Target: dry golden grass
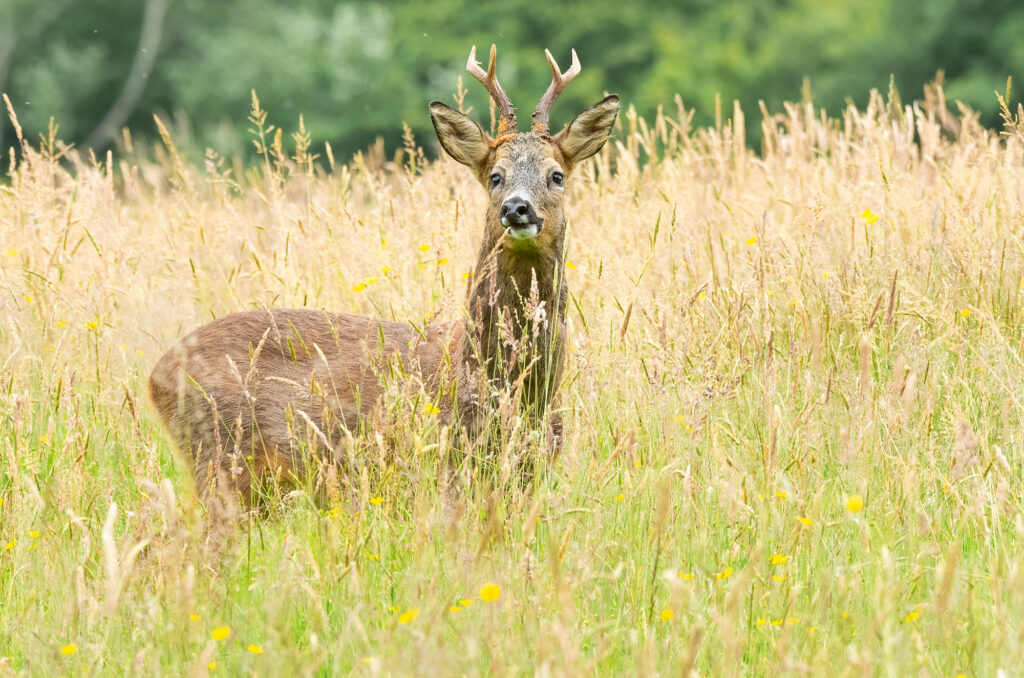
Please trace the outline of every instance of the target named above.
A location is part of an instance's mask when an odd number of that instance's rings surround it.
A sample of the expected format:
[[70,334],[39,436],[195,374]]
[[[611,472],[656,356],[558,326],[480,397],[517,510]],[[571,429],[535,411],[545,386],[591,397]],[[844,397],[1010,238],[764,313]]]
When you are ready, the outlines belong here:
[[566,450],[529,490],[512,478],[481,480],[465,467],[462,489],[448,488],[440,469],[448,452],[428,415],[367,448],[379,457],[356,478],[340,477],[333,507],[318,507],[299,489],[227,535],[209,531],[190,484],[144,400],[144,380],[158,355],[194,326],[232,311],[267,306],[327,308],[420,322],[429,314],[457,318],[481,225],[485,197],[464,169],[449,160],[426,164],[414,144],[390,160],[377,149],[321,172],[302,130],[285,145],[256,106],[252,117],[266,151],[249,167],[210,155],[201,167],[182,157],[166,129],[162,147],[85,160],[52,139],[23,144],[0,199],[0,670],[29,674],[587,674],[795,674],[990,675],[1024,665],[1024,592],[1021,452],[1024,264],[1024,110],[1009,114],[1003,135],[980,128],[971,112],[948,113],[940,88],[928,88],[925,101],[912,107],[874,94],[868,109],[825,120],[808,102],[764,120],[765,152],[745,149],[741,112],[714,129],[691,130],[686,112],[647,123],[624,114],[614,142],[570,179],[570,370],[560,393],[567,426]]

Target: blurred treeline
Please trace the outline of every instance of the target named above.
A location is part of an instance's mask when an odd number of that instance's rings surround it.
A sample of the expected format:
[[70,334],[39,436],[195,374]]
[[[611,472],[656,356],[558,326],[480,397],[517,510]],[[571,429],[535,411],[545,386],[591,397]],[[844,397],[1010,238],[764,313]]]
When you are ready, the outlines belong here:
[[[555,107],[553,122],[559,124],[606,92],[618,92],[643,115],[672,103],[677,92],[703,123],[713,120],[715,93],[728,105],[737,98],[752,117],[761,99],[775,112],[784,100],[799,99],[807,77],[816,103],[836,114],[847,100],[863,104],[870,88],[887,89],[891,74],[905,101],[920,97],[921,86],[944,69],[947,94],[982,112],[984,123],[998,125],[996,90],[1004,91],[1008,75],[1024,80],[1024,3],[1019,0],[651,0],[635,2],[597,0],[468,2],[456,0],[365,2],[307,0],[0,0],[0,91],[7,92],[26,131],[34,140],[55,118],[63,140],[101,148],[116,143],[119,128],[127,125],[136,137],[154,134],[153,113],[164,115],[200,149],[208,145],[227,155],[249,149],[247,113],[253,88],[275,123],[294,131],[301,112],[315,142],[330,141],[339,156],[370,145],[380,135],[391,146],[399,144],[404,121],[425,141],[429,130],[427,103],[434,98],[450,102],[472,44],[483,61],[492,40],[499,46],[498,76],[520,110],[522,127],[551,76],[542,51],[547,46],[566,69],[571,47],[577,48],[584,70]],[[467,100],[484,120],[488,108],[481,87],[469,80]],[[3,114],[2,141],[8,146],[14,132]]]

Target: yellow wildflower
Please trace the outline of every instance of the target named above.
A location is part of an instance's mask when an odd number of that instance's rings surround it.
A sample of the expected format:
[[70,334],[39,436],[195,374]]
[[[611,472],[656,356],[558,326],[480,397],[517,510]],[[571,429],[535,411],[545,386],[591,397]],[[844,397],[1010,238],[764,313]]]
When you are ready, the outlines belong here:
[[775,491],[775,496],[780,499],[784,499],[788,498],[788,493],[784,491]]
[[571,262],[566,261],[568,262],[565,263],[566,268],[570,270],[574,270],[577,268],[576,265]]
[[904,622],[909,623],[915,621],[920,616],[920,612],[918,610],[914,610],[905,616]]
[[618,494],[615,498],[616,501],[619,502],[623,502],[624,500],[624,495],[622,494]]
[[481,587],[479,594],[481,599],[485,602],[492,602],[497,600],[501,597],[500,585],[488,582]]
[[400,616],[399,621],[402,624],[407,624],[411,622],[417,618],[419,614],[418,608],[410,608]]
[[62,327],[66,326],[67,322],[66,320],[61,320],[56,323],[57,327]]
[[771,578],[775,581],[779,581],[780,582],[785,580],[786,579],[786,575],[779,575],[773,574]]
[[722,580],[726,580],[730,577],[733,572],[733,568],[727,567],[719,573],[715,578]]
[[352,290],[355,292],[361,292],[365,290],[367,286],[364,282],[361,282],[353,286]]
[[792,617],[788,617],[786,620],[787,624],[794,625],[799,624],[799,618]]
[[463,272],[461,275],[462,278],[468,280],[469,276],[470,275],[468,271],[467,272]]
[[253,654],[262,654],[264,650],[262,646],[254,644],[249,644],[248,651]]
[[796,519],[800,522],[800,523],[806,526],[810,526],[813,522],[814,521],[806,517],[801,516]]
[[460,611],[462,608],[458,606],[449,606],[449,611],[453,613]]
[[862,497],[857,494],[848,496],[846,503],[846,508],[851,512],[855,513],[859,512],[863,509],[864,505]]
[[759,627],[763,626],[766,622],[766,618],[762,617],[757,620],[756,625]]
[[39,538],[40,534],[41,533],[37,530],[33,530],[28,533],[31,538],[35,539]]
[[221,626],[213,629],[211,636],[215,641],[221,641],[226,639],[231,635],[231,630],[229,626]]
[[17,543],[17,538],[14,538],[3,546],[5,550],[10,550],[16,547]]
[[771,620],[771,624],[774,626],[781,626],[783,622],[782,618],[777,620]]
[[77,650],[77,646],[74,644],[67,644],[61,646],[61,651],[62,655],[68,656],[76,654]]
[[200,621],[201,620],[201,616],[197,614],[190,614],[189,617],[191,621],[196,622]]
[[868,224],[872,224],[878,221],[879,217],[875,214],[868,208],[860,215]]
[[660,620],[666,622],[671,620],[674,618],[674,614],[671,609],[666,608],[661,611],[660,616]]
[[463,607],[467,607],[473,604],[474,601],[470,599],[463,599],[459,600],[459,605]]
[[784,564],[789,560],[788,556],[781,554],[776,553],[770,557],[770,561],[772,565],[780,565]]
[[960,313],[961,317],[967,317],[971,314],[969,313],[971,312],[969,308],[964,308]]
[[26,303],[30,303],[33,301],[33,297],[30,295],[26,295],[24,298]]
[[366,285],[371,285],[377,282],[379,280],[375,277],[371,276],[368,276],[364,281]]
[[383,498],[379,496],[374,496],[369,499],[370,504],[375,505],[379,505],[383,502]]
[[745,241],[747,245],[753,245],[757,243],[757,236],[755,235]]
[[213,670],[217,668],[218,667],[218,663],[216,661],[213,661],[209,662],[208,667],[209,670]]
[[390,272],[391,269],[390,266],[383,266],[380,270],[382,274],[386,274]]
[[442,411],[439,408],[432,404],[426,404],[425,410],[427,414],[438,414]]
[[419,251],[424,252],[428,251],[430,248],[430,244],[424,243],[425,244],[421,244],[418,248]]
[[694,576],[693,573],[680,571],[679,573],[679,577],[684,580],[688,581],[692,580]]
[[91,321],[87,321],[87,327],[94,330],[98,328],[99,321],[98,316],[94,316],[94,317]]
[[442,258],[438,260],[437,265],[442,266],[448,263],[448,258]]

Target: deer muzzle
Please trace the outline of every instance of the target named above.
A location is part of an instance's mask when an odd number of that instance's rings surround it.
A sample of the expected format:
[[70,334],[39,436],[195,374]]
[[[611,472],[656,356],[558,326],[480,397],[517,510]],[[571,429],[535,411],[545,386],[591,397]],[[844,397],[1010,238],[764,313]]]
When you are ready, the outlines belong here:
[[522,197],[512,196],[502,204],[499,215],[502,226],[506,228],[512,237],[518,239],[533,238],[540,233],[544,220],[539,216],[531,203]]

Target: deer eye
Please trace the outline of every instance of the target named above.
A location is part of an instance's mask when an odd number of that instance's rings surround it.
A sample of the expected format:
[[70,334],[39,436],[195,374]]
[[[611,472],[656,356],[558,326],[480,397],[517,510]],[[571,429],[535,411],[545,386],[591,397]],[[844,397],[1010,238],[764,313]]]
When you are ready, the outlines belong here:
[[490,183],[492,188],[497,187],[502,181],[502,176],[498,173],[493,173],[490,177]]
[[560,172],[557,171],[553,173],[552,178],[553,183],[560,186],[563,185],[564,179],[564,175]]

